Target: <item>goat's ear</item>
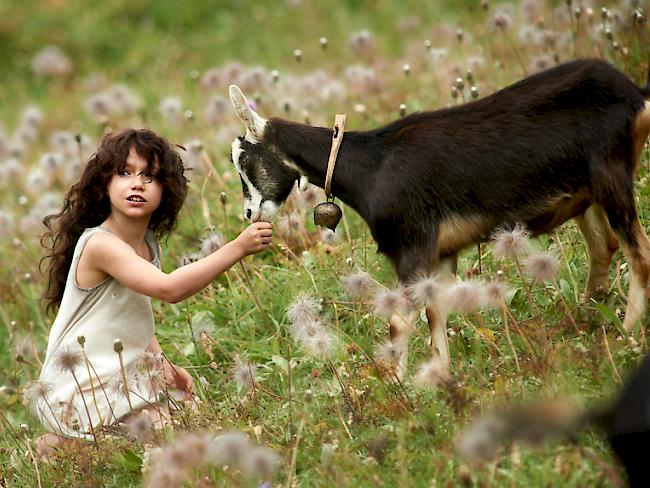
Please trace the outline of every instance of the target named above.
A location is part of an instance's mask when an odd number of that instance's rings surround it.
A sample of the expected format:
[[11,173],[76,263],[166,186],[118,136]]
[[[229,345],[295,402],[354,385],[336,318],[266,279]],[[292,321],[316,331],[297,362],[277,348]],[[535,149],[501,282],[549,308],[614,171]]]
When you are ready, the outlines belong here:
[[244,124],[247,130],[246,139],[252,142],[257,142],[261,140],[263,136],[265,126],[267,121],[251,109],[246,98],[237,85],[230,85],[229,92],[231,101],[239,117]]
[[301,175],[299,179],[298,187],[299,191],[303,192],[307,189],[309,181],[306,175]]

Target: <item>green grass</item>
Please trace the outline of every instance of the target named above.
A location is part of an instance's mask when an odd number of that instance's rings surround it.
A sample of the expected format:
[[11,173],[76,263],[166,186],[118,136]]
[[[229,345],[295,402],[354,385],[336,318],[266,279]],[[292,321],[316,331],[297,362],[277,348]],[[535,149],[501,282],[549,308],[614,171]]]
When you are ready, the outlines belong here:
[[[520,446],[505,449],[492,464],[466,467],[453,447],[456,437],[477,414],[494,407],[542,398],[563,398],[586,408],[612,396],[618,385],[613,365],[622,376],[636,364],[646,346],[640,330],[632,333],[642,350],[634,350],[617,327],[625,305],[615,281],[626,291],[628,275],[620,252],[610,270],[610,288],[602,302],[579,302],[587,274],[586,248],[575,224],[567,223],[552,236],[538,239],[536,247],[556,253],[563,264],[557,282],[581,329],[577,335],[558,301],[558,291],[520,278],[513,263],[494,258],[491,245],[482,246],[482,279],[493,279],[500,269],[514,292],[508,306],[518,324],[510,324],[520,372],[505,337],[502,317],[492,310],[473,316],[452,315],[449,322],[453,377],[461,384],[459,390],[416,388],[409,377],[401,387],[382,378],[372,363],[374,348],[388,337],[387,326],[368,304],[354,303],[341,287],[341,277],[361,268],[390,288],[397,283],[388,261],[378,254],[363,221],[348,207],[335,244],[327,245],[315,239],[310,207],[290,204],[305,220],[307,248],[292,247],[276,233],[274,250],[244,260],[252,288],[237,265],[202,292],[176,305],[154,303],[158,338],[167,356],[210,385],[199,390],[203,400],[198,413],[184,412],[177,427],[156,438],[156,445],[171,443],[185,431],[238,429],[275,450],[282,460],[273,485],[287,485],[292,453],[296,449],[294,481],[300,486],[611,486],[595,456],[610,464],[613,460],[602,437],[593,430],[580,435],[580,447],[559,441],[535,450]],[[485,27],[493,11],[483,12],[476,3],[396,1],[305,2],[301,7],[244,2],[99,2],[77,1],[0,2],[0,66],[5,76],[0,87],[0,119],[9,135],[17,126],[24,106],[39,105],[46,116],[40,133],[24,154],[24,174],[0,182],[0,208],[11,213],[16,224],[0,237],[0,340],[5,352],[0,359],[0,479],[6,486],[47,486],[141,486],[140,464],[150,448],[124,438],[101,439],[98,450],[89,445],[73,445],[53,464],[38,463],[38,474],[25,443],[44,432],[20,399],[25,382],[38,376],[52,317],[46,317],[39,297],[45,284],[36,267],[42,252],[35,229],[20,227],[44,191],[28,187],[24,177],[49,147],[50,136],[58,129],[84,133],[96,139],[105,128],[83,110],[89,75],[101,73],[109,85],[124,82],[144,100],[134,116],[109,116],[106,126],[147,125],[178,143],[200,138],[218,176],[191,175],[191,191],[175,233],[163,243],[165,270],[172,271],[183,257],[196,252],[211,225],[231,240],[243,229],[241,187],[228,158],[231,135],[242,131],[234,112],[227,111],[219,127],[208,126],[201,114],[211,94],[226,96],[226,86],[207,92],[191,75],[234,61],[280,71],[281,80],[321,71],[347,88],[345,95],[326,99],[313,92],[286,92],[274,85],[259,90],[261,115],[303,120],[305,110],[314,123],[331,125],[334,113],[347,112],[349,129],[371,128],[394,119],[402,102],[411,111],[452,105],[451,84],[467,68],[469,56],[482,55],[486,65],[473,70],[481,97],[522,77],[524,67],[545,48],[520,42],[515,32],[523,23],[517,14],[509,39]],[[329,365],[305,354],[288,334],[286,309],[301,291],[322,299],[324,317],[336,333],[340,348],[331,363],[356,399],[352,412]],[[641,83],[648,68],[640,36],[614,30],[616,40],[630,51],[626,58],[603,39],[588,43],[584,30],[577,36],[578,55],[604,56]],[[39,79],[30,73],[31,58],[42,46],[57,43],[74,61],[74,75],[65,79]],[[229,373],[236,353],[258,365],[261,389],[240,393]],[[344,72],[352,63],[374,68],[381,75],[382,91],[356,92]],[[177,94],[196,116],[170,126],[157,111],[161,97]],[[427,324],[421,320],[411,342],[410,373],[428,356]],[[354,55],[347,46],[350,35],[365,28],[374,34],[377,48],[372,56]],[[643,224],[648,228],[648,152],[644,153],[636,191]],[[214,485],[259,486],[255,481],[212,467],[201,473],[212,478]],[[570,35],[570,26],[544,6],[545,26]],[[461,254],[459,276],[479,265],[476,247]],[[448,49],[446,60],[431,61],[422,41]],[[396,28],[399,18],[417,14],[421,25],[405,33]],[[572,41],[547,52],[566,60],[574,57]],[[530,286],[537,315],[532,319],[524,291]],[[194,336],[206,326],[212,342],[207,347]],[[67,183],[56,178],[47,189],[62,194]],[[329,37],[328,51],[320,50],[319,36]],[[466,33],[462,44],[454,38],[458,26]],[[293,49],[302,49],[302,62],[294,61]],[[411,64],[411,76],[403,76],[402,63]],[[286,99],[293,105],[288,115],[281,109]],[[314,393],[311,403],[303,402],[308,389]],[[224,208],[219,204],[221,191],[228,197]],[[614,361],[608,361],[603,332]],[[295,433],[303,425],[297,449]]]

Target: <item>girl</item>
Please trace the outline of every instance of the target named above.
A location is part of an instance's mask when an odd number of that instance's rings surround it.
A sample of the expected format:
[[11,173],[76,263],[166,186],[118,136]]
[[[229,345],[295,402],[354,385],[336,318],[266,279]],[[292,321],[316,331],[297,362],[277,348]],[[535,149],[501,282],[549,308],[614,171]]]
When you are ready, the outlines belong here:
[[157,240],[173,228],[187,192],[187,184],[181,159],[168,142],[147,129],[128,129],[106,135],[82,172],[80,179],[67,193],[61,213],[46,217],[47,232],[42,242],[51,241],[51,251],[42,259],[49,260],[49,283],[45,295],[48,311],[59,309],[50,332],[46,356],[39,380],[31,390],[34,410],[50,433],[38,439],[37,448],[45,456],[66,438],[92,438],[99,427],[112,425],[145,411],[157,425],[167,418],[167,407],[180,392],[190,399],[193,393],[193,380],[186,370],[162,358],[161,349],[155,337],[151,297],[174,303],[200,291],[222,273],[244,257],[269,247],[272,236],[271,223],[253,223],[235,239],[210,255],[167,274],[160,270],[160,250]]

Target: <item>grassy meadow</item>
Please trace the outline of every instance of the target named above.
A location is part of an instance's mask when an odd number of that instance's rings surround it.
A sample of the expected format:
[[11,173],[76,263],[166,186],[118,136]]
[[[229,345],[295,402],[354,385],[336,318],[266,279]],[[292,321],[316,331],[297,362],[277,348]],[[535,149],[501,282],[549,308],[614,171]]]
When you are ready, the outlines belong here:
[[[481,412],[538,399],[559,399],[584,408],[608,399],[648,349],[644,326],[627,335],[621,328],[628,286],[627,266],[620,250],[614,256],[608,288],[599,300],[581,300],[588,272],[585,244],[574,221],[531,243],[518,259],[500,258],[490,242],[464,250],[459,260],[459,280],[505,285],[506,309],[459,310],[449,318],[450,377],[440,382],[423,380],[419,366],[430,358],[427,320],[422,314],[410,343],[409,373],[397,382],[386,365],[388,326],[378,299],[398,284],[389,262],[378,254],[365,223],[348,207],[335,234],[313,225],[312,208],[325,197],[319,188],[292,195],[274,225],[273,250],[244,259],[200,293],[175,305],[154,302],[158,339],[167,357],[192,373],[201,403],[178,414],[173,427],[143,438],[115,432],[100,434],[97,442],[76,442],[64,447],[51,463],[34,456],[34,439],[45,432],[22,396],[27,383],[38,378],[52,319],[39,299],[46,283],[38,268],[43,217],[57,210],[68,187],[102,134],[114,128],[147,126],[181,146],[191,188],[176,230],[163,243],[163,270],[169,271],[206,253],[245,228],[240,180],[230,162],[230,142],[244,130],[227,97],[228,84],[237,83],[262,114],[329,127],[336,113],[348,114],[346,130],[371,129],[407,113],[450,106],[488,95],[526,75],[578,57],[598,57],[610,61],[639,84],[645,84],[650,50],[646,2],[596,3],[531,0],[498,4],[487,1],[434,2],[377,0],[248,2],[158,2],[111,0],[0,0],[0,345],[0,486],[153,486],[358,486],[441,487],[464,486],[619,486],[607,444],[597,430],[581,432],[578,445],[558,440],[534,449],[519,445],[504,446],[489,462],[474,464],[459,455],[458,437]],[[206,433],[243,432],[250,452],[228,463],[214,463],[203,453],[169,462],[171,449],[192,453]],[[287,313],[301,304],[316,312],[324,334],[321,344],[304,343]],[[636,186],[638,208],[646,231],[650,226],[650,155],[646,144]],[[550,281],[536,282],[519,264],[539,251],[557,258],[558,272]],[[362,272],[373,278],[371,294],[351,294],[351,276]]]

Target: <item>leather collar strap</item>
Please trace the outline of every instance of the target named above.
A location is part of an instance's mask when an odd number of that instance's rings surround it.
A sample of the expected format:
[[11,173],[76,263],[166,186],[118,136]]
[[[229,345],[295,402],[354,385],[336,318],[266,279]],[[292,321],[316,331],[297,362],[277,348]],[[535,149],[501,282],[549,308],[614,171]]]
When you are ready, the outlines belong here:
[[335,123],[333,131],[332,145],[328,161],[327,170],[324,188],[327,199],[332,198],[331,191],[331,181],[337,157],[344,133],[344,129],[346,118],[346,114],[337,114],[335,117]]

